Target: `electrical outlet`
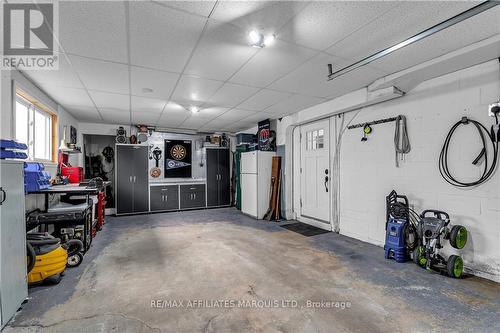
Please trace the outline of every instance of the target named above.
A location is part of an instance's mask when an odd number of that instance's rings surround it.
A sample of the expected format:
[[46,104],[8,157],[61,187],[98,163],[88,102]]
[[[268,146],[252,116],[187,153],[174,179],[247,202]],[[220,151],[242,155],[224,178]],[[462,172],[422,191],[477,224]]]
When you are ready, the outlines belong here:
[[496,113],[498,116],[500,113],[500,102],[495,102],[497,103],[490,104],[488,108],[488,114],[490,117],[494,117]]

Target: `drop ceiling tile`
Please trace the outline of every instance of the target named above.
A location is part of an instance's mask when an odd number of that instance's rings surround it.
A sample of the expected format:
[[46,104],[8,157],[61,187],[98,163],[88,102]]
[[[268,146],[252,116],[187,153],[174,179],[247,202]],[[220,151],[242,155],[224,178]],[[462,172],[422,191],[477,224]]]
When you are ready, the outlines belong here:
[[176,103],[171,101],[169,102],[168,102],[164,109],[163,114],[163,115],[174,116],[180,116],[186,118],[190,113],[186,108],[186,107],[178,103]]
[[301,1],[220,1],[211,17],[215,19],[236,25],[248,31],[255,28],[264,28],[269,32],[275,32],[302,10],[307,4],[307,2]]
[[285,100],[270,107],[265,110],[266,113],[270,113],[276,115],[275,119],[284,115],[294,113],[302,110],[312,106],[326,101],[326,99],[316,97],[297,95],[295,95],[290,98]]
[[281,90],[294,92],[299,94],[326,98],[338,93],[340,91],[345,93],[358,89],[367,85],[376,79],[385,75],[387,73],[366,66],[347,74],[342,77],[332,81],[327,81],[327,64],[331,62],[334,71],[350,64],[350,62],[330,55],[325,53],[321,53],[316,56],[295,70],[271,85],[270,87]]
[[340,40],[382,14],[394,7],[398,5],[398,2],[372,1],[319,1],[317,2],[312,2],[280,31],[279,38],[302,45],[319,50],[323,50],[329,47],[335,42]]
[[181,1],[159,0],[153,1],[167,7],[170,7],[196,15],[200,15],[206,17],[210,14],[215,5],[216,1],[205,1],[207,0],[199,1]]
[[271,119],[276,116],[275,115],[265,112],[259,112],[244,118],[239,121],[238,123],[245,123],[246,125],[250,123],[256,126],[258,122],[268,119]]
[[252,115],[257,114],[255,113],[257,112],[253,111],[238,109],[231,109],[218,117],[213,121],[218,122],[219,122],[227,124],[228,122],[230,123],[240,121],[240,120]]
[[80,55],[121,62],[127,62],[127,50],[125,8],[123,1],[73,1],[69,2],[61,1],[59,5],[59,18],[60,22],[59,33],[59,38],[63,48],[67,52]]
[[229,109],[230,108],[220,107],[208,107],[206,108],[201,108],[201,110],[197,113],[192,115],[192,117],[205,120],[205,122],[213,119],[228,111]]
[[160,114],[163,110],[166,104],[166,100],[148,98],[133,96],[131,96],[131,108],[133,113],[140,114],[142,113],[155,114],[158,119]]
[[199,104],[205,102],[222,86],[223,82],[212,80],[198,78],[190,76],[182,76],[172,96],[172,100],[178,102]]
[[103,109],[107,109],[122,110],[125,112],[130,112],[130,96],[128,95],[117,94],[98,91],[94,91],[90,90],[89,92],[96,105],[99,110]]
[[432,59],[474,43],[492,36],[500,34],[500,6],[495,7],[426,38],[397,51],[373,62],[372,66],[383,69],[389,73],[393,73]]
[[129,94],[129,79],[128,66],[120,64],[97,60],[74,56],[69,56],[69,58],[74,67],[87,89],[98,90],[115,93]]
[[263,89],[239,105],[237,107],[247,110],[260,111],[265,109],[274,104],[275,104],[292,96],[291,93],[282,92],[269,89]]
[[65,87],[78,88],[84,89],[78,77],[75,72],[66,58],[63,54],[59,54],[58,69],[56,70],[27,70],[23,72],[36,84],[41,87],[48,85]]
[[87,92],[83,89],[64,87],[57,86],[53,85],[44,85],[43,90],[58,103],[65,107],[69,105],[71,106],[88,107],[94,107],[94,106]]
[[[130,113],[129,111],[112,109],[100,108],[99,110],[105,122],[115,124],[130,124]],[[126,134],[130,135],[130,132]]]
[[293,70],[299,65],[314,56],[317,52],[295,45],[278,40],[273,45],[263,49],[255,56],[238,72],[231,78],[231,82],[249,85],[259,87],[264,87]]
[[[143,68],[139,67],[131,66],[131,89],[133,95],[152,98],[168,99],[170,96],[180,75],[178,74],[162,71]],[[153,90],[151,93],[143,90],[144,88]]]
[[207,104],[223,107],[233,107],[237,105],[257,92],[259,89],[257,88],[241,85],[226,83],[208,100]]
[[181,72],[201,33],[205,23],[206,19],[178,11],[150,2],[137,1],[135,2],[130,2],[130,49],[131,63],[147,67],[162,69],[175,72]]
[[132,112],[131,116],[131,120],[133,124],[143,124],[153,126],[156,124],[160,116],[159,114],[146,113],[136,112]]
[[247,40],[246,32],[239,28],[229,24],[223,24],[214,21],[210,21],[208,28],[196,49],[191,60],[186,69],[185,73],[196,75],[201,77],[222,80],[226,80],[249,59],[252,55],[256,53],[257,49],[250,47]]
[[327,50],[327,52],[346,59],[359,60],[402,41],[418,33],[462,12],[476,5],[478,3],[468,1],[456,2],[449,1],[445,2],[438,1],[416,2],[409,1],[402,3],[366,25],[346,38],[339,41]]
[[172,128],[176,128],[186,120],[188,116],[187,114],[169,113],[164,112],[161,116],[157,124],[157,126]]
[[180,128],[187,129],[193,129],[195,130],[200,128],[207,123],[207,121],[203,119],[198,118],[194,116],[190,116],[181,124],[179,126]]
[[80,121],[102,121],[102,119],[95,107],[79,106],[67,106],[69,107],[64,107],[65,110],[75,117],[75,119],[79,120]]

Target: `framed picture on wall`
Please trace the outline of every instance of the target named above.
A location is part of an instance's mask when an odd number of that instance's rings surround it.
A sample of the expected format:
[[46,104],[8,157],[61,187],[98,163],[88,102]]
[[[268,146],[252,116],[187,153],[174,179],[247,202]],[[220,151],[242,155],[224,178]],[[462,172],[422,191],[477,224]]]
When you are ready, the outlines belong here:
[[192,178],[192,141],[186,140],[165,140],[165,148],[164,157],[165,155],[164,164],[165,162],[164,168],[165,172],[164,173],[165,178]]
[[75,127],[71,126],[70,127],[70,142],[68,143],[72,144],[76,144],[77,142],[77,131]]

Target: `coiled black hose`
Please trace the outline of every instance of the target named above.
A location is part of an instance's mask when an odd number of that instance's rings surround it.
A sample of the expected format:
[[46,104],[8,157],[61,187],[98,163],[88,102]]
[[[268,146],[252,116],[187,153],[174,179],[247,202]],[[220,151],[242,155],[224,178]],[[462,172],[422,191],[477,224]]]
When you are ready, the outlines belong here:
[[[496,169],[498,157],[498,150],[499,146],[494,133],[492,133],[482,124],[478,121],[463,117],[461,120],[454,124],[448,133],[440,153],[439,160],[439,170],[442,177],[450,184],[457,187],[473,187],[482,184],[490,178]],[[476,180],[469,182],[459,180],[454,177],[451,173],[448,166],[448,152],[451,139],[456,129],[460,126],[469,124],[469,123],[473,124],[477,130],[480,136],[482,144],[482,148],[480,153],[474,160],[472,164],[476,165],[480,159],[484,157],[484,167],[481,176]],[[488,138],[493,148],[493,158],[491,163],[489,163],[488,146],[486,138]]]

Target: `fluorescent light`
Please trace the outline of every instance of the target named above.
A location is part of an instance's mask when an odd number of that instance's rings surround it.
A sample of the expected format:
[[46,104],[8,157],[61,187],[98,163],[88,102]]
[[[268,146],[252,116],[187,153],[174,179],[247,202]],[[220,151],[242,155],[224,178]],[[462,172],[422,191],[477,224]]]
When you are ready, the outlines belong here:
[[264,46],[269,46],[273,44],[275,40],[275,35],[269,35],[264,38],[264,43],[263,41]]
[[199,107],[196,106],[192,106],[188,109],[194,114],[200,111]]

